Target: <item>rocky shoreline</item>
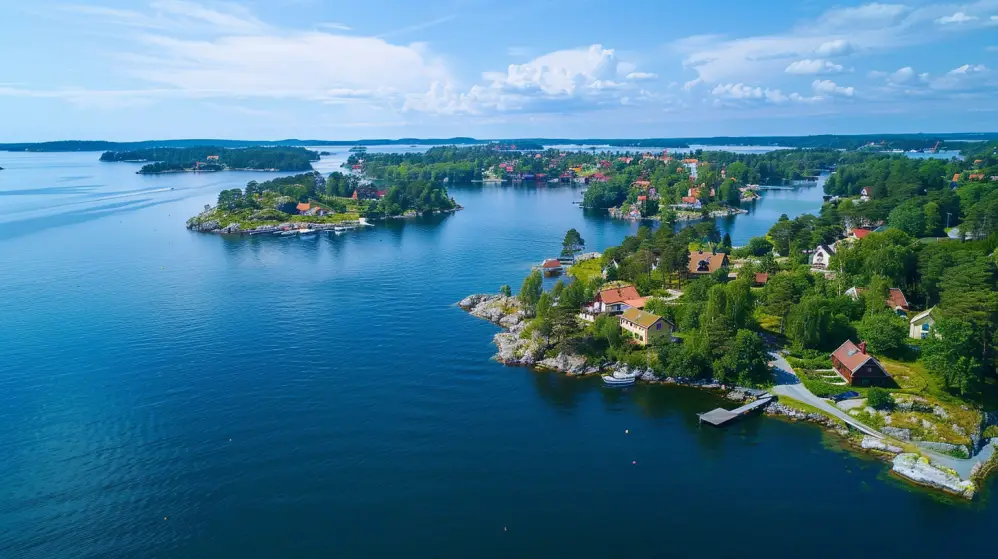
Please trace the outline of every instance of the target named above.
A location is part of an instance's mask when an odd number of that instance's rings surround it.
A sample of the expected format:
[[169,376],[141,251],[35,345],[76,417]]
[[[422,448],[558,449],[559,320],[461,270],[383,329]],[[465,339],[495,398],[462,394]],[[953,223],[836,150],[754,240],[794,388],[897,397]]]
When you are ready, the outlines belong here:
[[[734,401],[743,401],[752,397],[751,389],[724,386],[712,381],[674,377],[661,378],[651,369],[632,368],[623,363],[611,362],[596,365],[588,363],[584,357],[562,353],[552,357],[544,357],[551,344],[539,334],[527,330],[527,318],[519,301],[515,297],[500,295],[476,294],[459,301],[458,306],[472,315],[504,328],[492,338],[497,348],[496,361],[509,366],[525,366],[560,372],[570,376],[581,376],[613,373],[632,376],[649,383],[670,384],[717,390],[725,397]],[[769,416],[813,423],[836,433],[852,446],[892,464],[892,472],[913,483],[970,499],[976,494],[975,480],[983,479],[987,472],[998,466],[998,453],[988,462],[977,465],[969,480],[964,480],[954,472],[930,463],[928,459],[879,438],[867,435],[859,437],[842,422],[822,413],[806,412],[774,400],[766,406],[763,413]]]

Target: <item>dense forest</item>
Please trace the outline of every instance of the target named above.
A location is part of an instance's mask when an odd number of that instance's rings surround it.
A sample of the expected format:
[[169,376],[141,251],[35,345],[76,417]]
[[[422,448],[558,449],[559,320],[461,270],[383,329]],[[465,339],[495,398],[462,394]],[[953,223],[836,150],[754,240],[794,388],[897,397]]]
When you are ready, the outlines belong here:
[[104,152],[99,159],[103,162],[140,161],[152,162],[141,169],[139,173],[155,173],[198,169],[204,171],[216,171],[228,169],[277,170],[282,171],[303,171],[312,169],[311,162],[319,160],[318,152],[299,147],[259,147],[232,149],[213,146],[200,146],[187,148],[154,148],[131,151],[112,151]]

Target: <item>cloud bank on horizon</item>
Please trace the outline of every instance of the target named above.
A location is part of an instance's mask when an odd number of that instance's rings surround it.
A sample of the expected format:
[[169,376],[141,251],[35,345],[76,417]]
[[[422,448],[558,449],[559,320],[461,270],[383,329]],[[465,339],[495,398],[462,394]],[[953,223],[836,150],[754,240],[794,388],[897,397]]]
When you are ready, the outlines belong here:
[[218,2],[187,0],[98,0],[94,3],[40,0],[31,4],[0,6],[0,95],[1,141],[77,138],[135,139],[157,137],[287,137],[514,136],[624,137],[998,130],[998,0],[957,3],[908,2],[843,5],[820,1],[801,5],[780,0],[759,5],[719,0],[709,12],[676,2],[636,1],[630,3],[457,0],[435,6],[397,1],[330,6],[313,0]]

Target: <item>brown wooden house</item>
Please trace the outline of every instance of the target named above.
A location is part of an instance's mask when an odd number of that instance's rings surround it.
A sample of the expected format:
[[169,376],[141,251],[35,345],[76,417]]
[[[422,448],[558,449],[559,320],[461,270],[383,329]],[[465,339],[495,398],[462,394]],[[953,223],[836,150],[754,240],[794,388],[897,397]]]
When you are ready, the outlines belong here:
[[831,354],[831,360],[836,372],[846,380],[852,386],[881,386],[893,384],[893,380],[876,358],[866,353],[866,342],[861,342],[858,346],[850,340],[848,340]]

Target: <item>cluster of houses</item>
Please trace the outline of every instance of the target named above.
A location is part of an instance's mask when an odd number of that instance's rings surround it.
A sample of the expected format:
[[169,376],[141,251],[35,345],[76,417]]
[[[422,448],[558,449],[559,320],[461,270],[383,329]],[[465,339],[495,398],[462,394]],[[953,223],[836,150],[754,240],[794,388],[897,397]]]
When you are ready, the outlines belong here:
[[594,322],[599,315],[616,316],[620,322],[621,329],[636,344],[646,346],[661,338],[672,339],[672,334],[675,328],[673,323],[663,317],[643,310],[648,297],[642,297],[633,285],[606,288],[597,293],[593,301],[583,306],[579,315],[582,320]]

